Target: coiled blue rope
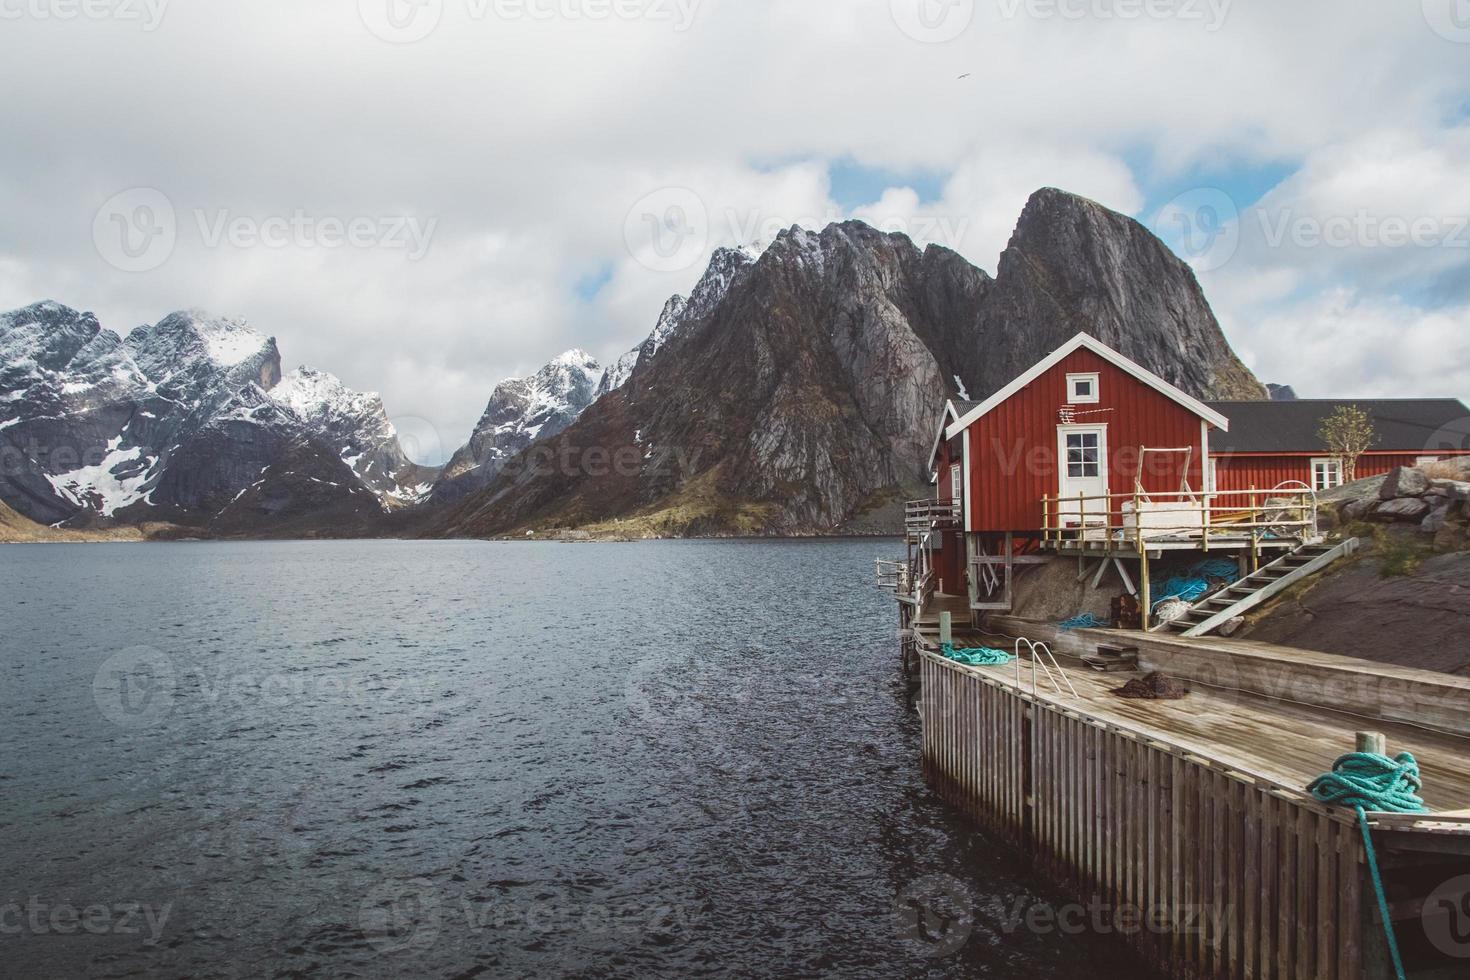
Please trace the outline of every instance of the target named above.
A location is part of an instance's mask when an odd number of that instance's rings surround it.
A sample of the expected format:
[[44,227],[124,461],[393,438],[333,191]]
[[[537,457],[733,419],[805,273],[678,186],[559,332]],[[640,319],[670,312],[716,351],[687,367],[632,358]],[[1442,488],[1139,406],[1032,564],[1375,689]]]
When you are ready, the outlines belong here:
[[1155,608],[1161,603],[1172,600],[1192,602],[1206,594],[1211,586],[1211,580],[1221,580],[1232,581],[1239,576],[1238,566],[1234,561],[1226,559],[1208,559],[1195,564],[1183,575],[1170,577],[1161,585],[1151,585],[1150,590]]
[[1010,662],[1012,655],[1002,650],[987,648],[969,648],[957,649],[948,643],[942,643],[939,649],[945,658],[969,666],[991,666],[1004,665]]
[[1406,979],[1390,918],[1386,897],[1366,816],[1367,811],[1416,813],[1428,811],[1419,794],[1422,782],[1418,765],[1411,753],[1403,752],[1392,758],[1375,753],[1354,752],[1338,757],[1331,772],[1318,777],[1306,788],[1314,798],[1328,805],[1350,806],[1356,809],[1368,864],[1390,952],[1398,980]]
[[1105,627],[1109,625],[1107,621],[1099,619],[1091,614],[1081,614],[1057,623],[1057,627],[1064,632],[1069,632],[1077,629]]

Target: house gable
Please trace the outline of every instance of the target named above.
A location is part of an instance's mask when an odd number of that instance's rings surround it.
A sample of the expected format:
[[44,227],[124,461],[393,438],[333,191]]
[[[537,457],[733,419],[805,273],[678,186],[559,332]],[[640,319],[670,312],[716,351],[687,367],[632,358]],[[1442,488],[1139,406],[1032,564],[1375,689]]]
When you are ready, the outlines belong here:
[[1119,369],[1178,404],[1221,431],[1228,431],[1229,423],[1225,416],[1087,334],[1080,333],[990,397],[963,414],[945,430],[951,438],[1026,388],[1078,350],[1086,350],[1114,367]]

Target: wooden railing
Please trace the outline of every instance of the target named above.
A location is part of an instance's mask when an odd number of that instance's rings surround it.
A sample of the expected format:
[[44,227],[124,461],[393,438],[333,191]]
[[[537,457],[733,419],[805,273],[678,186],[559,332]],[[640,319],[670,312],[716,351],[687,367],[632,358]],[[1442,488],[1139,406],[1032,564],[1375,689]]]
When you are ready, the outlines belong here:
[[1108,542],[1142,551],[1147,543],[1162,540],[1196,540],[1207,551],[1212,538],[1259,539],[1274,537],[1316,540],[1318,536],[1316,493],[1304,484],[1291,484],[1267,490],[1252,489],[1239,491],[1146,493],[1046,496],[1041,501],[1043,542],[1049,544],[1067,542]]
[[908,501],[905,506],[905,525],[910,530],[925,530],[956,526],[960,518],[960,507],[958,501],[927,498]]
[[935,581],[929,537],[926,533],[911,549],[907,557],[899,559],[875,559],[877,585],[892,592],[899,598],[923,607],[933,594]]

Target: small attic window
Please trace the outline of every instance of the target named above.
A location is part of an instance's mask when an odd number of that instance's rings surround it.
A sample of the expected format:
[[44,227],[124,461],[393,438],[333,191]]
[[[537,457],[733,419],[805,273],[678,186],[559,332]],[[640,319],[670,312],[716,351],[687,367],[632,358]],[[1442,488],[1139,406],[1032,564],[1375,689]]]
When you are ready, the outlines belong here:
[[1099,399],[1099,374],[1094,373],[1067,374],[1067,399],[1069,404],[1084,404],[1097,403]]

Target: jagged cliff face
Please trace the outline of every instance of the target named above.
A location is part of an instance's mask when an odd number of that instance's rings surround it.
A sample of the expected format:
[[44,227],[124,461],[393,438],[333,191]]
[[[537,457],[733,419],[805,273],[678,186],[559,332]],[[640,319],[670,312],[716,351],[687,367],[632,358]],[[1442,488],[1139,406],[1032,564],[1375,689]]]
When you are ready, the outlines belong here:
[[397,432],[390,421],[380,396],[374,392],[360,393],[347,388],[334,375],[303,366],[285,375],[269,392],[271,399],[286,406],[312,430],[317,442],[334,449],[341,460],[390,508],[409,507],[422,501],[430,491],[440,470],[411,461],[402,449]]
[[1046,189],[1029,201],[994,279],[944,248],[917,249],[908,239],[849,221],[817,233],[795,228],[783,233],[760,258],[721,252],[689,301],[672,300],[660,320],[659,345],[644,345],[576,423],[535,454],[508,461],[495,480],[445,515],[440,533],[483,534],[626,520],[631,528],[658,533],[783,533],[831,531],[893,489],[921,486],[929,444],[943,401],[963,387],[972,398],[991,394],[1080,330],[1090,333],[1199,397],[1264,397],[1264,391],[1229,349],[1191,271],[1138,223],[1080,198]]
[[999,262],[995,285],[979,308],[974,333],[983,343],[964,346],[960,367],[977,398],[994,391],[1078,332],[1086,332],[1191,394],[1215,398],[1261,399],[1267,392],[1232,352],[1191,269],[1140,223],[1088,200],[1049,187],[1032,195]]
[[432,501],[442,504],[455,502],[492,482],[505,462],[536,441],[554,437],[575,421],[594,399],[605,375],[598,362],[583,350],[571,350],[559,356],[530,378],[506,380],[497,385],[468,443],[453,455],[433,489]]
[[[388,460],[403,470],[402,454],[377,398],[348,392],[331,376],[299,373],[283,388],[277,344],[240,321],[184,311],[134,330],[123,340],[91,316],[48,301],[0,316],[0,499],[31,519],[44,523],[86,524],[95,520],[169,522],[207,529],[227,528],[242,533],[272,533],[289,525],[292,532],[363,530],[402,487],[388,479],[370,483],[371,472],[359,477],[348,460]],[[320,404],[307,397],[310,392],[332,396]],[[404,473],[425,484],[434,474]]]

